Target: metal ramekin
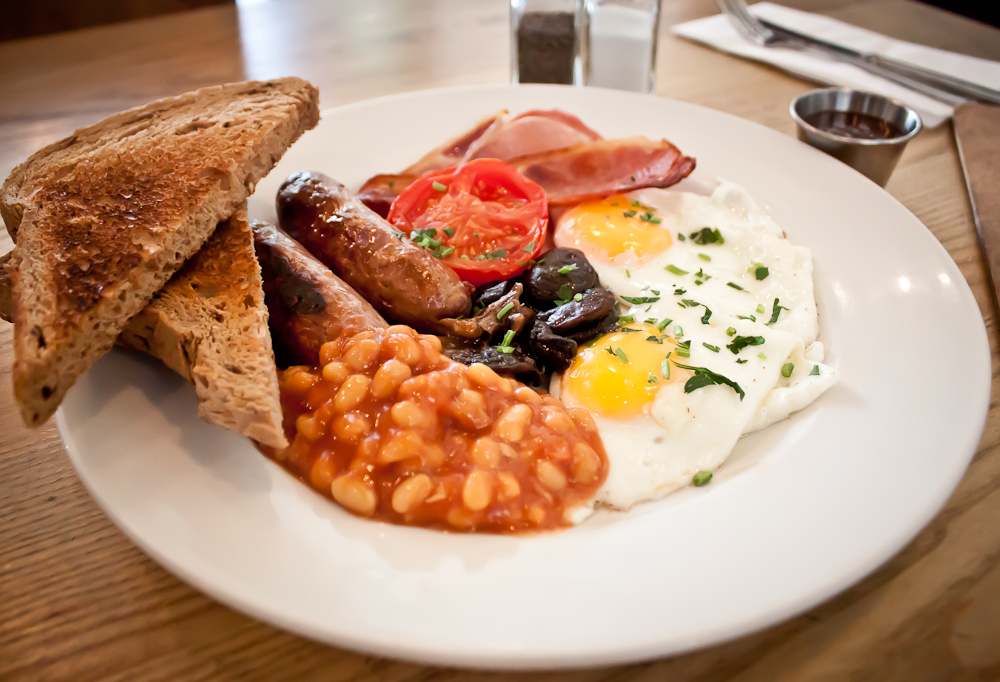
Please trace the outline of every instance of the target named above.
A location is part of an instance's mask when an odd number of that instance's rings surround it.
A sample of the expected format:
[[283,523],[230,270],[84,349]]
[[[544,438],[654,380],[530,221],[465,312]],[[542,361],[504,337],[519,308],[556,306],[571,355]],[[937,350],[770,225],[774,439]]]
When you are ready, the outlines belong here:
[[[839,88],[827,88],[809,91],[794,99],[790,106],[790,113],[797,125],[799,139],[829,154],[857,170],[881,186],[887,183],[907,143],[922,130],[922,121],[916,112],[897,101],[876,94]],[[838,135],[816,128],[805,121],[804,117],[818,112],[831,110],[866,114],[892,123],[902,131],[902,136],[886,139],[860,139]]]

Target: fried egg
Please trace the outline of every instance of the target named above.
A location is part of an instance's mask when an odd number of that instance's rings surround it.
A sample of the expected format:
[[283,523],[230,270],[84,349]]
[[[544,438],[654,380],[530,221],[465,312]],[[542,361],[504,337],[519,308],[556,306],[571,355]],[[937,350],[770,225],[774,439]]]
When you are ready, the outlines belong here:
[[780,227],[737,185],[723,181],[710,197],[668,190],[649,189],[579,204],[560,217],[554,233],[555,245],[583,250],[606,286],[622,301],[622,328],[582,347],[566,372],[553,377],[550,391],[569,406],[585,406],[593,414],[610,460],[609,476],[594,501],[624,510],[643,500],[656,499],[691,483],[696,473],[714,471],[725,461],[741,436],[771,424],[808,405],[836,381],[836,370],[824,363],[824,348],[819,341],[811,251],[788,241]]

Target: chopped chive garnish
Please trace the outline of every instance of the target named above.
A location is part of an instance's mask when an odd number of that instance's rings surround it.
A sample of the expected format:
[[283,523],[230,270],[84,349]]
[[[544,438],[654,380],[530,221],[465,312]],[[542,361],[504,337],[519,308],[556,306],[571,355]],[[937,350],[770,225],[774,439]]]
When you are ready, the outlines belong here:
[[727,286],[728,286],[737,290],[741,291],[745,291],[745,289],[741,286],[733,282],[727,282]]
[[581,301],[583,297],[581,293],[578,293],[573,296],[573,300],[577,302]]
[[653,342],[658,344],[662,344],[663,340],[662,339],[658,337],[653,335],[648,335],[645,340],[648,342]]
[[529,253],[534,250],[535,244],[535,240],[531,240],[526,246],[522,247],[523,252],[529,252]]
[[559,268],[557,273],[564,275],[569,273],[577,269],[577,265],[574,263]]
[[515,303],[511,302],[505,305],[496,315],[498,321],[503,320],[506,315],[513,309]]
[[443,192],[447,190],[447,186],[439,182],[435,181],[431,184],[434,191]]
[[783,365],[781,371],[782,376],[786,378],[790,377],[794,369],[794,364],[789,362]]
[[626,275],[629,279],[630,277],[630,272],[627,268],[626,270]]
[[634,317],[633,315],[624,315],[619,318],[619,322],[622,324],[627,324],[633,322],[635,318]]
[[702,316],[701,320],[702,324],[708,324],[710,319],[712,315],[712,311],[706,306],[704,306],[705,310],[705,314]]
[[727,344],[727,348],[734,354],[738,354],[742,349],[751,346],[756,346],[763,345],[765,341],[764,336],[737,336],[731,343]]
[[686,271],[670,263],[665,269],[675,275],[681,276],[689,274],[689,271]]
[[690,357],[690,351],[689,347],[685,346],[679,346],[674,351],[678,357]]
[[748,316],[738,315],[736,316],[740,319],[744,319],[749,320],[756,322],[756,317],[752,315]]
[[768,358],[767,357],[764,352],[760,352],[757,357],[762,360],[766,360]]
[[630,205],[636,208],[643,208],[643,204],[638,200],[630,200]]
[[679,241],[682,241],[680,242],[686,241],[686,237],[682,234],[679,233],[678,236]]
[[647,213],[640,216],[641,221],[649,222],[655,224],[659,224],[662,222],[662,218],[655,216],[650,210]]
[[675,288],[674,291],[674,295],[682,295],[686,293],[686,290],[682,288]]
[[608,354],[614,356],[614,352],[612,348],[610,347],[606,347],[605,350]]
[[692,477],[692,482],[695,487],[701,487],[707,485],[712,479],[713,473],[709,471],[699,471]]
[[726,331],[726,335],[731,337],[735,335],[737,331],[734,327],[728,327]]
[[623,363],[628,364],[629,361],[626,354],[620,347],[616,347],[614,351],[614,355],[618,357]]
[[507,347],[511,346],[511,345],[516,334],[515,330],[508,330],[505,334],[502,343],[503,346]]
[[449,246],[440,250],[438,255],[442,258],[450,254],[455,251],[455,246]]
[[634,333],[640,331],[639,329],[627,327],[622,327],[619,331],[622,333]]
[[762,304],[758,304],[756,308],[756,312],[759,314],[763,314],[766,312],[764,307]]
[[464,254],[460,256],[460,259],[467,260],[469,260],[469,257],[466,255]]
[[637,213],[637,211],[635,210],[630,209],[630,210],[623,211],[623,216],[627,218],[629,218],[634,217]]
[[668,380],[670,379],[670,368],[668,360],[670,356],[669,352],[667,356],[662,362],[661,365],[661,373],[664,378]]
[[712,385],[727,385],[734,389],[740,396],[741,401],[745,398],[745,394],[739,384],[721,375],[703,367],[695,367],[681,364],[675,362],[674,364],[680,368],[690,370],[696,373],[686,383],[684,389],[685,393],[690,393],[697,389]]
[[630,176],[630,180],[631,182],[635,182],[636,178],[635,176]]
[[757,280],[763,280],[767,278],[769,274],[769,268],[762,266],[758,266],[755,271],[755,275]]
[[812,369],[809,374],[811,376],[816,376],[820,374],[820,370],[818,365],[813,365]]
[[658,382],[655,376],[651,373],[649,373],[648,376],[647,383],[653,384],[658,383]]
[[452,228],[448,227],[443,229],[443,231],[447,236],[451,237],[455,235],[455,230]]
[[747,360],[742,358],[738,359],[736,361],[737,364],[743,364],[747,363]]
[[697,256],[700,259],[704,261],[709,262],[711,261],[711,257],[709,255],[701,253],[698,253]]
[[644,320],[644,324],[654,325],[658,322],[656,318],[648,318]]
[[775,298],[774,301],[772,314],[769,322],[765,323],[767,326],[774,324],[778,319],[781,310],[788,310],[788,308],[779,305],[779,298]]
[[719,351],[720,350],[718,346],[711,345],[705,342],[703,342],[703,346],[712,351],[718,353]]
[[633,305],[642,305],[647,304],[654,303],[660,300],[659,296],[637,297],[621,296],[622,300]]
[[668,326],[672,323],[672,319],[666,318],[657,325],[657,329],[662,332]]
[[682,326],[678,325],[674,327],[674,336],[678,338],[682,337],[684,333],[683,330]]
[[522,267],[526,267],[530,264],[528,262],[522,261],[518,260],[520,261],[517,261],[518,265]]
[[719,230],[707,227],[704,227],[697,231],[690,233],[690,237],[696,244],[703,245],[711,244],[715,243],[719,244],[723,244],[725,240],[722,236]]
[[395,181],[391,180],[389,181],[388,182],[388,186],[391,190],[394,186],[394,182]]

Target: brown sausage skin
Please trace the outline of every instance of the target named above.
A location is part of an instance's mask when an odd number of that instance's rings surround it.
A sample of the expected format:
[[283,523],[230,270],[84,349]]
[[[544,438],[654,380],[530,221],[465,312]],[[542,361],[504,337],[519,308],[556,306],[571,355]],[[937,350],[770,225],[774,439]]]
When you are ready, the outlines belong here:
[[370,328],[383,328],[388,325],[373,307],[288,235],[268,223],[251,221],[256,255],[261,267],[263,286],[275,351],[281,365],[302,364],[319,365],[319,350],[322,344],[343,334]]
[[441,331],[439,320],[467,316],[471,308],[470,291],[454,272],[422,248],[403,238],[398,231],[335,181],[319,173],[299,172],[289,177],[278,190],[276,204],[279,225],[318,259],[353,287],[388,319],[428,332]]

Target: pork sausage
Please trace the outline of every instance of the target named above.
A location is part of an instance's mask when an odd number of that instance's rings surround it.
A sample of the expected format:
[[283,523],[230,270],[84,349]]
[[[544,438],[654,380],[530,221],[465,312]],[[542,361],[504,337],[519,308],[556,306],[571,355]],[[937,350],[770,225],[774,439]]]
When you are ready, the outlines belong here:
[[441,331],[440,320],[467,316],[471,308],[470,291],[454,272],[422,248],[414,244],[337,182],[319,173],[299,172],[288,178],[277,191],[276,208],[280,227],[355,289],[390,321],[407,324],[421,331]]
[[321,345],[343,334],[370,328],[385,328],[387,324],[377,311],[354,290],[285,233],[268,223],[251,221],[256,255],[261,267],[264,292],[275,351],[281,365],[298,364],[318,365]]

